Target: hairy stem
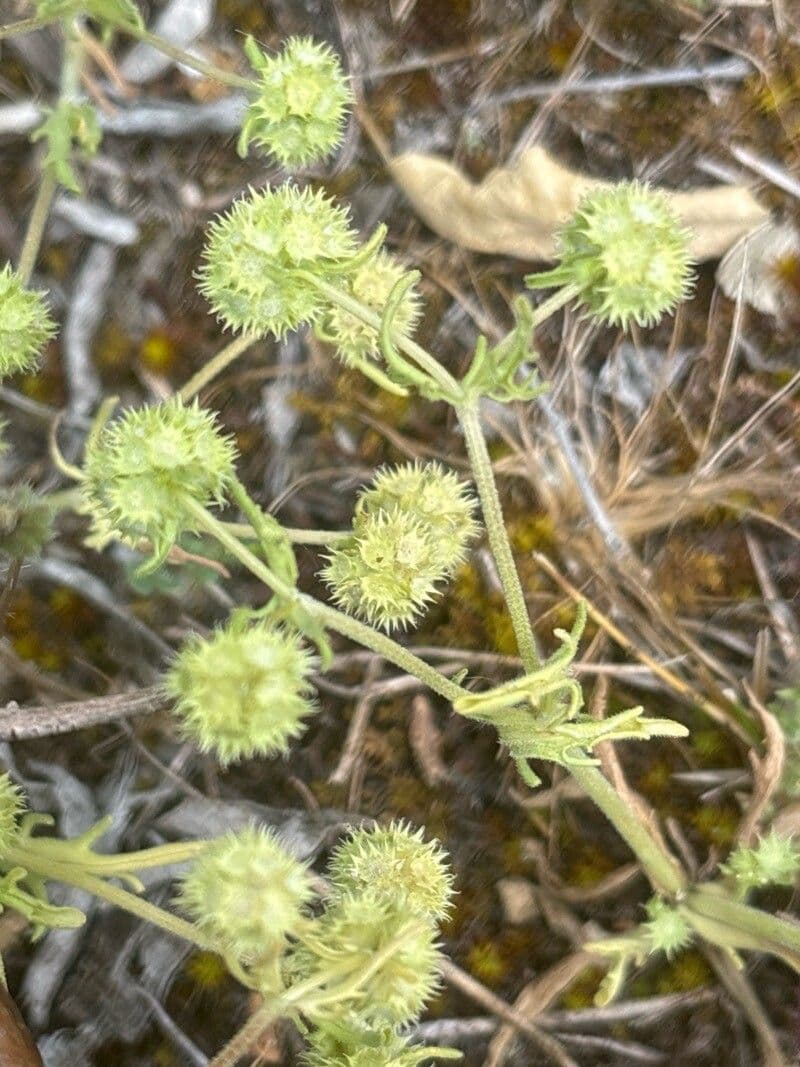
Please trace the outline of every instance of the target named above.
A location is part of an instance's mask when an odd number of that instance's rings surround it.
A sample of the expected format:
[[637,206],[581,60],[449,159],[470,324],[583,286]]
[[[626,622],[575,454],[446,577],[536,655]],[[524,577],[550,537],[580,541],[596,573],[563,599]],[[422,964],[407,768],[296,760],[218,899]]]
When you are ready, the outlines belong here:
[[18,264],[17,272],[23,284],[27,286],[30,282],[39,252],[50,210],[57,187],[57,181],[50,170],[45,170],[42,175],[37,194],[30,216]]
[[[352,538],[352,531],[310,530],[287,527],[282,527],[284,533],[292,543],[300,545],[319,546],[326,546]],[[232,534],[241,539],[257,539],[258,535],[250,524],[242,523],[222,523],[221,525]]]
[[235,338],[226,345],[184,384],[179,393],[180,397],[185,401],[192,399],[207,385],[260,338],[252,334],[245,334]]
[[47,837],[30,837],[25,840],[24,849],[46,860],[50,860],[76,868],[85,872],[109,877],[155,867],[181,863],[197,857],[208,847],[208,841],[181,841],[127,853],[111,854],[77,853],[71,841]]
[[17,844],[4,849],[3,863],[22,867],[29,872],[82,889],[142,919],[192,943],[203,949],[217,951],[217,946],[194,925],[141,898],[102,879],[83,871],[71,864],[63,863],[44,857],[21,844]]
[[579,291],[576,286],[566,285],[558,289],[534,309],[531,323],[533,327],[539,325],[563,307],[577,296]]
[[534,672],[542,663],[536,644],[519,576],[516,568],[503,517],[502,508],[476,406],[464,406],[456,409],[463,432],[472,469],[482,506],[484,520],[492,552],[495,559],[521,657],[527,672]]
[[[506,530],[500,501],[476,406],[457,408],[481,503],[490,544],[497,566],[525,671],[533,673],[541,664]],[[614,826],[637,857],[654,887],[671,896],[679,894],[686,887],[686,879],[677,861],[653,839],[646,826],[619,795],[605,776],[593,766],[568,766],[571,774]]]
[[[39,187],[28,224],[18,264],[18,273],[24,285],[29,283],[38,257],[49,214],[58,185],[55,175],[50,167],[43,168]],[[79,39],[66,28],[65,52],[61,76],[59,99],[60,103],[75,98],[79,85],[85,49]]]
[[156,34],[126,22],[117,24],[118,29],[150,45],[178,63],[202,74],[211,79],[234,88],[253,91],[257,86],[253,79],[241,76],[211,64],[163,39]]
[[[397,348],[403,352],[450,396],[454,403],[461,397],[462,390],[459,384],[435,358],[418,344],[398,331],[392,331],[392,339]],[[357,300],[337,287],[303,270],[302,279],[312,284],[329,299],[331,303],[352,314],[379,333],[381,328],[381,317]]]
[[377,653],[409,674],[418,678],[431,689],[451,702],[464,695],[465,691],[406,648],[384,634],[334,608],[323,603],[285,583],[275,574],[206,509],[187,497],[184,502],[203,530],[210,534],[251,572],[278,595],[290,602],[294,601],[325,626]]
[[58,21],[58,16],[45,17],[33,16],[28,18],[9,23],[0,27],[0,40],[6,39],[18,35],[34,31]]

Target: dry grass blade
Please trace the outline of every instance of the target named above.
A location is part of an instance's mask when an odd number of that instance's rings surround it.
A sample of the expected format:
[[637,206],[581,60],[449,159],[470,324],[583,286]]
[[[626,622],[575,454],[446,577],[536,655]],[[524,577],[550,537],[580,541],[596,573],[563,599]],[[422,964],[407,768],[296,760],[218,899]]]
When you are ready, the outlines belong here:
[[69,733],[97,725],[112,723],[121,719],[139,715],[153,714],[169,706],[169,699],[160,686],[153,686],[134,693],[47,705],[21,707],[13,701],[0,710],[0,739],[7,741],[46,737]]
[[444,980],[479,1005],[503,1020],[528,1039],[553,1062],[562,1067],[578,1067],[577,1063],[563,1048],[558,1041],[537,1027],[515,1009],[493,993],[469,974],[448,960],[443,960],[441,971]]

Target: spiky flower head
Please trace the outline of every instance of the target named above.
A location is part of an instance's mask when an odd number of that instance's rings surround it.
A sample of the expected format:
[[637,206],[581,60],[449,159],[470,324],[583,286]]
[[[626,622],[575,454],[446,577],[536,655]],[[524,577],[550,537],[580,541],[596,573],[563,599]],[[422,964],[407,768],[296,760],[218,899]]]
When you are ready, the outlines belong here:
[[303,646],[297,635],[270,622],[260,622],[253,625],[234,619],[228,626],[219,629],[208,639],[194,637],[183,646],[167,675],[167,689],[177,702],[175,710],[185,735],[197,744],[202,751],[213,751],[222,764],[258,755],[271,756],[286,751],[290,740],[303,732],[303,719],[314,711],[308,676],[314,665],[314,658]]
[[38,555],[51,537],[54,508],[47,498],[38,494],[25,484],[8,487],[0,487],[0,555],[5,555],[13,559],[21,559]]
[[387,630],[410,625],[438,593],[438,584],[451,576],[466,556],[468,543],[478,529],[473,517],[475,502],[464,483],[437,464],[411,464],[379,472],[372,487],[360,494],[353,519],[353,537],[333,549],[321,577],[330,585],[336,603],[345,610]]
[[646,904],[647,921],[644,925],[654,952],[658,951],[663,952],[669,958],[689,945],[693,938],[693,931],[679,909],[674,907],[661,898],[654,897]]
[[450,1049],[439,1049],[410,1044],[391,1027],[366,1027],[356,1019],[342,1023],[338,1019],[314,1031],[309,1038],[309,1048],[302,1059],[306,1067],[414,1067],[433,1058],[461,1059],[461,1053]]
[[726,863],[721,866],[721,870],[733,877],[743,890],[771,885],[794,886],[800,867],[800,853],[791,838],[782,836],[773,830],[766,836],[762,837],[755,848],[738,847],[730,855]]
[[369,890],[405,913],[418,915],[434,920],[442,920],[449,913],[453,891],[453,876],[445,853],[436,841],[424,842],[422,829],[413,830],[408,824],[398,821],[384,827],[355,829],[334,851],[328,866],[328,875],[336,896],[349,893],[356,894]]
[[358,974],[371,967],[369,982],[354,984],[350,995],[340,999],[342,1008],[350,1008],[368,1026],[400,1026],[416,1018],[438,987],[440,958],[436,927],[422,918],[406,914],[389,902],[370,892],[338,896],[303,936],[302,942],[293,955],[293,965],[301,979],[324,971],[331,971],[332,981],[340,983],[344,973]]
[[42,295],[26,287],[8,263],[0,272],[0,379],[13,374],[32,371],[37,367],[42,348],[56,333],[55,325],[50,317],[47,305]]
[[25,809],[25,803],[22,793],[12,781],[7,773],[1,773],[0,778],[0,856],[3,851],[14,843],[19,831],[19,818]]
[[335,603],[346,611],[386,630],[410,626],[436,595],[438,583],[447,577],[449,570],[442,566],[441,553],[428,528],[406,512],[396,510],[391,512],[380,511],[362,516],[352,538],[333,548],[321,576],[330,588]]
[[286,167],[301,166],[327,156],[341,140],[342,132],[352,95],[338,59],[328,46],[306,37],[293,37],[286,41],[283,51],[278,56],[266,56],[251,37],[245,41],[245,51],[258,78],[258,94],[247,107],[238,146],[239,155],[246,155],[250,143],[266,149]]
[[307,869],[290,855],[272,832],[261,828],[250,827],[212,841],[183,878],[177,903],[220,948],[245,963],[254,964],[279,955],[286,946],[288,937],[295,935],[305,924],[304,909],[313,896],[313,888]]
[[459,480],[455,472],[447,470],[436,462],[422,463],[416,462],[395,467],[386,467],[378,472],[371,487],[361,494],[357,503],[354,522],[356,530],[364,517],[382,512],[401,511],[415,518],[429,530],[438,548],[442,566],[451,575],[465,558],[468,544],[477,534],[478,526],[474,518],[476,502],[467,483]]
[[627,328],[632,321],[642,326],[653,325],[687,296],[691,288],[692,274],[688,234],[673,210],[666,194],[640,182],[627,182],[591,191],[583,198],[574,214],[559,232],[557,244],[559,262],[555,269],[526,279],[530,287],[569,285],[577,289],[577,299],[585,305],[589,312],[608,324]]
[[[339,358],[349,367],[363,360],[378,360],[380,356],[380,344],[377,330],[352,313],[337,306],[330,306],[314,328],[319,338],[333,345]],[[369,259],[358,267],[347,279],[344,291],[376,314],[382,313],[396,284],[408,273],[396,259],[382,249],[378,249]],[[393,316],[392,323],[394,332],[410,338],[420,315],[420,298],[414,284],[404,290]]]
[[251,192],[211,225],[202,265],[198,273],[199,287],[226,328],[254,333],[280,336],[306,322],[316,320],[326,302],[315,286],[297,272],[308,271],[328,282],[340,275],[356,247],[347,212],[319,192],[288,185]]
[[235,451],[233,445],[220,431],[212,414],[200,408],[197,403],[186,405],[176,396],[160,404],[129,410],[104,428],[89,445],[85,459],[86,491],[90,508],[99,518],[125,537],[135,541],[146,537],[152,544],[159,561],[183,532],[194,530],[196,523],[186,500],[205,507],[221,504],[234,471]]

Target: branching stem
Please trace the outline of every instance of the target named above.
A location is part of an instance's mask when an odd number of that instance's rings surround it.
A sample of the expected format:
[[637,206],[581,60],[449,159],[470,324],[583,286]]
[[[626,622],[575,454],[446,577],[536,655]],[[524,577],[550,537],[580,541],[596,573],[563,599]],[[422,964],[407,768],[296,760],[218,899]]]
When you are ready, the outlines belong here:
[[210,534],[251,572],[279,596],[298,603],[324,626],[379,654],[407,673],[418,678],[432,690],[451,702],[464,695],[464,690],[412,652],[386,635],[332,607],[323,603],[285,583],[203,506],[186,497],[185,504],[197,521],[198,526]]

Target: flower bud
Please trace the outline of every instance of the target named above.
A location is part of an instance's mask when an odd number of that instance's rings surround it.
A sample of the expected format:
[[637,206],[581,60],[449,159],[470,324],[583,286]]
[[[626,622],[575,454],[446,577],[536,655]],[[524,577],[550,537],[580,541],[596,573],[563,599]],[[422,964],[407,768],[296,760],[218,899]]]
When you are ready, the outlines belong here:
[[[369,1026],[399,1026],[415,1019],[438,988],[440,954],[433,924],[406,914],[375,894],[369,892],[339,896],[303,935],[302,942],[293,955],[292,965],[302,979],[318,973],[330,971],[332,988],[342,981],[342,976],[348,973],[358,974],[373,966],[369,978],[362,984],[354,985],[351,994],[341,999],[342,1008],[349,1007]],[[381,961],[376,969],[374,964],[379,957]]]
[[296,934],[306,921],[302,912],[314,893],[307,869],[290,855],[272,832],[253,826],[210,842],[183,880],[177,902],[198,925],[222,950],[231,952],[243,963],[254,964],[280,954],[286,946],[287,938]]
[[341,273],[343,263],[355,252],[355,242],[346,211],[336,206],[320,192],[286,185],[253,193],[235,203],[227,214],[217,219],[210,228],[202,266],[198,274],[200,289],[225,327],[261,335],[270,333],[278,336],[318,317],[326,303],[317,288],[296,273],[300,270],[311,271],[322,280],[330,280]]
[[402,913],[414,914],[434,920],[442,920],[449,913],[453,891],[453,878],[446,855],[437,842],[424,842],[422,829],[414,831],[404,822],[393,822],[387,828],[355,829],[333,853],[328,866],[328,874],[336,895],[361,893],[369,890],[395,907]]
[[386,630],[410,626],[437,593],[437,584],[447,576],[437,545],[427,529],[406,512],[397,511],[363,515],[359,520],[353,538],[334,548],[328,557],[328,564],[320,574],[330,587],[335,603],[349,613],[362,617],[371,624]]
[[460,1059],[462,1055],[453,1050],[433,1049],[427,1046],[412,1045],[392,1027],[366,1027],[355,1017],[343,1023],[336,1020],[314,1031],[309,1038],[309,1048],[302,1059],[306,1067],[415,1067],[434,1058]]
[[372,488],[362,493],[356,506],[352,539],[334,548],[322,573],[339,607],[385,629],[410,625],[438,593],[437,585],[451,575],[466,556],[467,544],[478,528],[472,516],[475,503],[464,484],[436,464],[411,464],[379,473]]
[[183,732],[204,751],[213,751],[222,764],[258,755],[271,756],[286,751],[290,740],[304,732],[303,719],[315,710],[308,696],[312,691],[307,679],[315,661],[296,635],[271,623],[261,622],[248,627],[236,622],[216,631],[209,639],[193,638],[180,651],[167,676],[167,689],[177,700],[175,711],[182,724]]
[[[353,365],[364,359],[379,360],[380,346],[378,332],[355,315],[338,307],[330,307],[317,324],[316,331],[320,339],[334,345],[338,356],[347,366]],[[369,309],[381,315],[396,283],[407,273],[395,259],[380,248],[373,256],[355,270],[346,280],[344,291]],[[407,337],[412,334],[420,314],[420,297],[413,284],[404,293],[393,316],[392,325],[395,332]]]
[[721,870],[733,878],[743,890],[771,885],[794,886],[800,867],[800,853],[790,837],[782,836],[773,830],[760,840],[755,848],[738,847],[730,855],[726,863],[721,866]]
[[129,410],[102,430],[88,446],[85,463],[87,502],[102,524],[107,523],[121,535],[134,541],[146,538],[153,544],[157,559],[161,558],[182,533],[194,529],[195,521],[185,502],[187,498],[204,507],[221,504],[228,483],[233,475],[235,452],[232,443],[220,432],[213,415],[194,404],[187,406],[176,396],[160,404]]
[[669,958],[690,945],[693,938],[693,931],[679,909],[671,905],[659,897],[653,897],[646,905],[648,920],[644,925],[653,951],[661,951]]
[[588,192],[558,236],[558,264],[555,269],[526,279],[530,287],[570,285],[577,289],[579,299],[591,313],[606,323],[626,328],[633,321],[642,326],[653,325],[689,294],[692,276],[688,234],[673,211],[667,195],[640,182],[629,182]]
[[338,59],[328,46],[306,38],[294,37],[287,41],[281,54],[273,57],[265,55],[250,37],[245,41],[245,51],[258,77],[258,94],[247,108],[238,145],[239,155],[246,155],[250,142],[266,149],[285,167],[301,166],[324,157],[340,142],[348,107],[353,98]]
[[41,496],[24,484],[10,487],[0,487],[0,553],[14,559],[21,559],[38,555],[52,536],[53,507],[46,497]]
[[7,773],[2,773],[0,777],[0,856],[5,849],[13,844],[19,832],[19,817],[25,809],[25,803],[22,793],[12,781]]
[[358,501],[354,523],[356,530],[363,516],[398,510],[410,515],[428,529],[440,555],[441,566],[450,575],[465,558],[468,542],[474,538],[479,528],[473,516],[477,504],[467,483],[459,481],[455,473],[434,462],[423,464],[416,462],[396,467],[386,467],[379,471],[371,488],[363,492]]
[[0,378],[21,372],[30,372],[36,368],[42,348],[56,333],[55,325],[50,317],[44,298],[38,293],[26,288],[16,273],[7,264],[0,272]]

